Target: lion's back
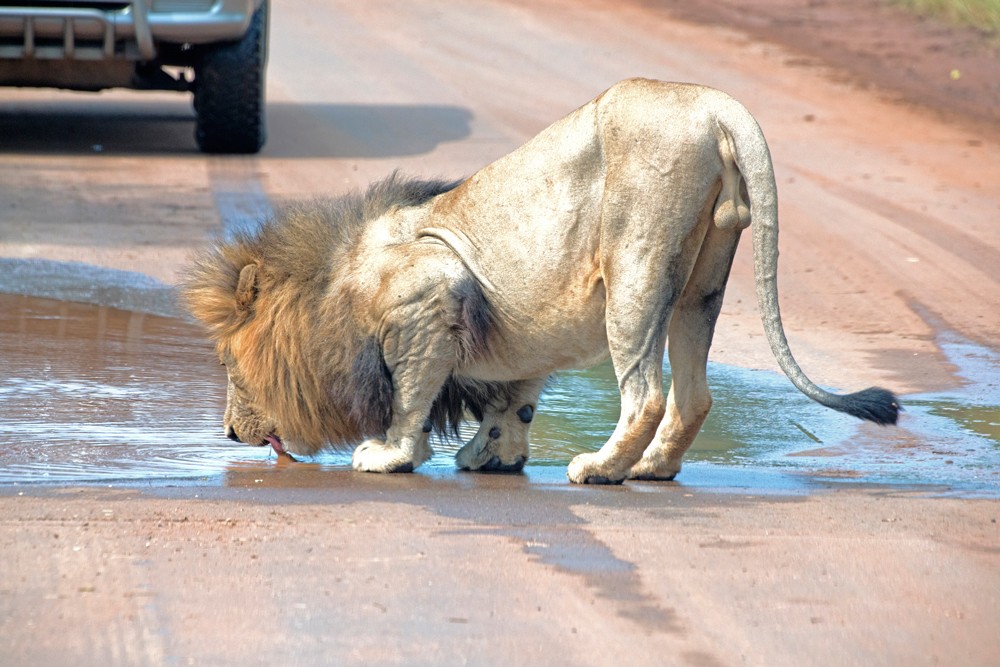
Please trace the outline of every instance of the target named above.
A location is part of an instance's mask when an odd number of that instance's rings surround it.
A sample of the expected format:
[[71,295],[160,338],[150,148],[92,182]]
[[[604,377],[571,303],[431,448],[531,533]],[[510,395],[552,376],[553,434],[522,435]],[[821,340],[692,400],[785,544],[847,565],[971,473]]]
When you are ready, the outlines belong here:
[[[718,91],[700,86],[631,79],[620,83],[557,122],[517,150],[484,168],[454,190],[430,201],[421,213],[421,234],[446,243],[484,287],[508,332],[519,339],[522,349],[560,342],[569,357],[585,357],[584,350],[606,343],[606,268],[602,256],[609,242],[606,211],[616,197],[632,197],[636,208],[659,211],[666,192],[690,181],[696,197],[708,196],[721,170],[713,111],[729,97]],[[635,224],[666,224],[645,218]]]

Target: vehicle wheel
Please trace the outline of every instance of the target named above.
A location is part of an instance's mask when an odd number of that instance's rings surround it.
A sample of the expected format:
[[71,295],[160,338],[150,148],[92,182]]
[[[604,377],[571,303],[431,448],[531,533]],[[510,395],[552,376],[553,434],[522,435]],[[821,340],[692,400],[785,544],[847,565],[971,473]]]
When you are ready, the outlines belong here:
[[195,135],[198,146],[205,153],[257,153],[266,140],[264,89],[268,46],[268,0],[254,13],[247,33],[239,41],[214,46],[205,51],[195,68],[194,103],[197,118]]

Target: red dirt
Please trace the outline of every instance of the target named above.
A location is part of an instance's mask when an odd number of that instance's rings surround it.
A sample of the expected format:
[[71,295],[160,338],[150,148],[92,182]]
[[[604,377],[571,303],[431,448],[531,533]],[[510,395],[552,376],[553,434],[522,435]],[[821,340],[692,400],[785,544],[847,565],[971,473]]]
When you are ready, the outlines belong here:
[[644,4],[678,18],[713,25],[723,25],[801,53],[805,57],[788,64],[822,64],[836,69],[830,75],[837,78],[847,77],[861,88],[872,88],[897,103],[914,105],[935,111],[944,122],[974,124],[978,130],[996,135],[1000,130],[1000,36],[923,17],[885,1],[869,0],[717,0],[712,2],[675,0],[647,0]]

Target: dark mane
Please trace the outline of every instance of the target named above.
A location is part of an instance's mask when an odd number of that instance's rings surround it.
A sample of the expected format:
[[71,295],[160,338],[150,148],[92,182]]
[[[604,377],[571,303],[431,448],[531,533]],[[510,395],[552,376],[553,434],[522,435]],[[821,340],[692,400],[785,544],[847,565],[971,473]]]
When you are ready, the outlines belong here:
[[265,266],[284,281],[313,287],[312,293],[325,286],[334,267],[343,266],[361,234],[370,223],[394,207],[415,206],[457,187],[462,181],[421,180],[402,177],[397,170],[385,179],[370,185],[366,192],[356,191],[338,197],[291,203],[281,206],[255,229],[241,230],[228,239],[219,239],[195,258],[180,286],[181,295],[189,310],[207,326],[216,341],[231,336],[243,323],[244,318],[234,311],[234,299],[241,270],[251,262]]
[[283,267],[292,279],[314,280],[327,274],[330,266],[342,264],[356,245],[359,237],[369,224],[393,208],[415,206],[457,187],[462,181],[424,180],[406,178],[396,171],[386,178],[370,185],[365,192],[355,191],[337,197],[285,204],[255,232],[236,240],[254,245],[262,250],[261,262],[271,267]]

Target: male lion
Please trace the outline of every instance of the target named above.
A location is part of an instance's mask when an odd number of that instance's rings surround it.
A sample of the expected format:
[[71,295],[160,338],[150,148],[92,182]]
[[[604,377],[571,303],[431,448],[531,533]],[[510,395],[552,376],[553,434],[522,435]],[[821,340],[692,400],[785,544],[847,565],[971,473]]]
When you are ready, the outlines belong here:
[[[782,327],[777,298],[777,199],[771,158],[759,126],[745,108],[722,92],[702,87],[635,79],[621,82],[464,182],[416,182],[393,175],[359,195],[292,207],[276,215],[258,231],[215,246],[197,261],[183,290],[191,311],[209,328],[229,375],[225,430],[234,439],[307,455],[333,443],[360,442],[352,457],[358,471],[409,472],[431,457],[430,432],[456,427],[467,411],[481,423],[478,432],[456,455],[458,467],[471,470],[520,470],[529,456],[529,426],[547,377],[556,370],[591,366],[611,356],[621,391],[621,417],[610,439],[598,452],[579,455],[569,465],[568,478],[577,483],[619,483],[626,478],[668,480],[675,477],[712,404],[706,381],[707,357],[737,242],[753,216],[756,289],[767,338],[782,370],[802,392],[825,406],[881,424],[895,423],[900,408],[893,394],[879,387],[841,396],[822,390],[805,376],[792,357]],[[672,387],[664,400],[661,367],[668,337]]]

